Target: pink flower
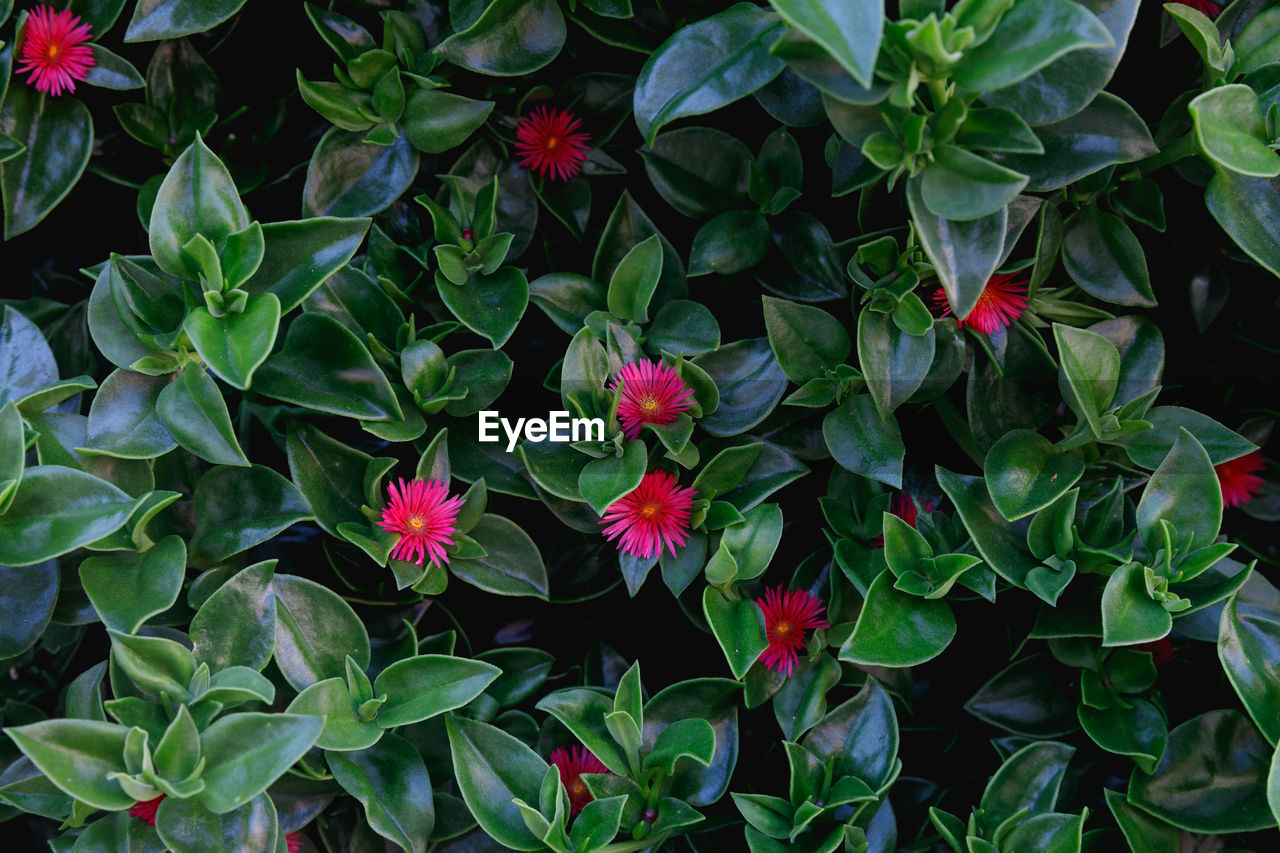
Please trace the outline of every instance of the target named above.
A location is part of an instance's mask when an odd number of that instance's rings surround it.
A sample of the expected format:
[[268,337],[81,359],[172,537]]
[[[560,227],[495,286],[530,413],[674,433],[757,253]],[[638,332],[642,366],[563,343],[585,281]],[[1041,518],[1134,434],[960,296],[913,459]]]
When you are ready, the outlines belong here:
[[[920,510],[928,514],[935,508],[931,501],[921,501],[919,508],[913,496],[900,492],[891,499],[889,511],[915,529]],[[884,541],[883,534],[871,540],[870,545],[874,547],[884,547]]]
[[621,536],[618,546],[623,553],[642,558],[651,558],[661,554],[664,542],[674,557],[676,546],[683,546],[688,540],[688,526],[692,504],[696,493],[692,488],[679,486],[676,477],[661,470],[655,470],[644,475],[638,487],[609,506],[601,519],[608,541]]
[[130,815],[143,821],[149,825],[154,826],[156,822],[156,816],[159,805],[167,796],[163,794],[151,800],[135,802],[136,803],[127,810]]
[[91,27],[70,11],[56,11],[48,6],[39,6],[32,10],[27,20],[19,54],[23,64],[16,70],[20,73],[31,72],[30,82],[39,92],[55,96],[75,91],[75,82],[85,80],[95,63],[93,49],[87,43],[91,37]]
[[[1026,282],[1014,282],[1015,274],[996,274],[989,279],[971,312],[964,318],[958,321],[961,328],[969,326],[986,335],[991,335],[1011,325],[1026,310],[1028,299]],[[944,290],[938,287],[931,296],[935,309],[942,309],[941,316],[949,316],[952,310]]]
[[388,484],[390,499],[378,524],[384,529],[402,535],[390,554],[392,558],[415,562],[420,566],[424,566],[424,557],[429,556],[433,564],[441,567],[449,561],[442,545],[454,543],[449,537],[454,533],[456,517],[464,501],[458,496],[448,497],[448,485],[440,480],[425,481],[418,478],[408,482],[402,478],[397,483]]
[[1265,467],[1265,460],[1260,451],[1254,451],[1242,456],[1214,466],[1221,489],[1224,507],[1228,508],[1242,505],[1251,501],[1264,484],[1264,479],[1256,474]]
[[580,778],[582,773],[610,773],[607,767],[582,745],[575,745],[568,749],[562,747],[552,751],[548,763],[559,768],[561,781],[568,795],[571,806],[570,817],[576,816],[593,798],[585,782]]
[[621,370],[610,391],[615,391],[620,383],[622,388],[617,414],[625,436],[630,439],[636,439],[645,423],[664,425],[674,422],[680,414],[690,408],[693,391],[687,387],[673,368],[662,364],[648,361],[627,363]]
[[543,175],[559,180],[568,180],[577,175],[587,157],[590,135],[584,132],[575,132],[581,125],[581,120],[568,111],[541,105],[521,119],[517,127],[515,147],[520,164]]
[[1158,640],[1137,644],[1131,647],[1136,650],[1146,651],[1152,653],[1154,666],[1161,666],[1172,661],[1174,657],[1174,648],[1171,638],[1167,636]]
[[1207,0],[1169,0],[1184,5],[1203,13],[1207,18],[1214,19],[1221,13],[1221,7],[1214,3]]
[[768,648],[760,654],[759,661],[767,667],[790,677],[798,658],[798,651],[804,647],[807,630],[828,627],[828,622],[820,616],[825,608],[817,597],[804,590],[789,590],[784,593],[780,588],[766,590],[763,598],[755,600],[764,615]]

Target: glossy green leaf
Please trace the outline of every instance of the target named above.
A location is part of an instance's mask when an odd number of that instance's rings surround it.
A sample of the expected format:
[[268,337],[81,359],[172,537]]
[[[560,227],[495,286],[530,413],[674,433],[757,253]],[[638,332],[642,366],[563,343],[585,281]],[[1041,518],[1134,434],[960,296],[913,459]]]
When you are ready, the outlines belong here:
[[1102,596],[1103,646],[1119,646],[1159,640],[1168,634],[1172,626],[1172,616],[1162,605],[1151,598],[1144,577],[1144,567],[1139,563],[1131,562],[1116,570],[1108,580]]
[[987,825],[994,826],[1025,808],[1032,816],[1052,811],[1065,776],[1068,762],[1076,750],[1072,746],[1053,741],[1025,745],[1008,758],[987,784],[979,805]]
[[696,126],[681,128],[660,134],[652,146],[640,150],[650,181],[662,197],[682,214],[699,219],[738,207],[747,200],[753,159],[750,149],[735,137],[716,129]]
[[765,295],[763,299],[764,319],[770,346],[782,371],[791,381],[800,384],[824,375],[827,371],[845,363],[852,350],[852,343],[844,325],[825,310]]
[[548,765],[524,743],[489,724],[457,716],[446,717],[447,730],[455,775],[464,800],[483,830],[496,841],[510,849],[530,851],[543,849],[543,843],[530,832],[513,800],[516,796],[528,803],[538,803],[540,786]]
[[984,464],[984,475],[992,502],[1006,520],[1014,521],[1032,514],[1051,504],[1072,487],[1084,473],[1084,464],[1078,457],[1059,451],[1043,436],[1028,430],[1017,430],[1007,434],[988,451]]
[[896,488],[901,488],[905,448],[897,422],[892,416],[882,421],[870,394],[859,394],[846,398],[839,407],[826,415],[823,421],[822,432],[828,449],[838,464],[850,471],[879,481]]
[[800,742],[803,747],[823,760],[833,762],[833,777],[855,776],[874,789],[879,789],[890,783],[895,775],[899,742],[899,728],[892,700],[878,681],[870,677],[856,695],[828,713]]
[[276,645],[276,600],[272,583],[275,561],[269,560],[251,565],[235,574],[205,599],[191,620],[189,633],[194,645],[193,651],[198,661],[208,664],[215,673],[231,666],[240,666],[261,670],[271,658]]
[[1105,709],[1092,708],[1082,703],[1077,707],[1081,725],[1097,745],[1108,751],[1132,757],[1137,766],[1145,772],[1152,772],[1164,753],[1167,739],[1167,725],[1161,712],[1154,704],[1140,697],[1126,697],[1128,708],[1116,703]]
[[1148,469],[1157,468],[1175,444],[1180,428],[1189,431],[1207,452],[1212,463],[1216,465],[1246,454],[1257,448],[1242,436],[1201,412],[1177,406],[1163,406],[1151,409],[1143,418],[1152,424],[1152,428],[1135,434],[1125,442],[1126,452],[1134,463]]
[[1183,546],[1203,547],[1212,543],[1218,533],[1222,518],[1221,490],[1211,461],[1207,453],[1191,433],[1179,427],[1178,437],[1165,459],[1150,477],[1137,506],[1137,526],[1144,543],[1151,552],[1155,552],[1161,539],[1159,522],[1163,520],[1172,523],[1176,530],[1179,544]]
[[741,680],[768,646],[761,609],[751,600],[727,600],[721,591],[709,586],[704,590],[702,602],[703,612],[729,664],[735,678]]
[[388,728],[420,721],[463,706],[482,693],[502,673],[497,667],[483,662],[442,655],[422,655],[398,661],[382,672],[374,682],[374,695],[386,694],[388,699],[379,709],[377,719],[378,725]]
[[881,313],[865,308],[859,315],[857,335],[858,360],[869,392],[882,418],[889,418],[894,411],[914,394],[924,381],[934,360],[935,342],[932,321],[927,325],[925,334],[919,335],[909,334],[902,330],[891,314]]
[[1117,215],[1102,212],[1094,205],[1075,214],[1066,221],[1062,249],[1063,263],[1073,281],[1089,294],[1115,304],[1151,307],[1156,304],[1144,251],[1130,227]]
[[8,728],[3,731],[13,742],[60,790],[93,807],[108,810],[118,810],[130,807],[134,801],[109,774],[126,772],[123,756],[127,729],[120,725],[90,720],[53,719],[14,728]]
[[1000,19],[991,35],[979,45],[966,51],[952,72],[960,88],[973,92],[994,91],[1018,82],[1068,52],[1085,48],[1106,48],[1115,44],[1112,35],[1093,13],[1079,4],[1065,0],[1023,0],[1011,7]]
[[763,260],[769,247],[771,234],[767,220],[756,211],[728,211],[720,214],[700,228],[694,237],[690,252],[689,273],[691,277],[715,273],[727,275],[753,268]]
[[549,591],[546,567],[535,543],[522,528],[504,517],[485,513],[469,535],[485,549],[486,556],[472,559],[454,559],[449,566],[450,574],[481,589],[501,595],[528,596],[546,599]]
[[296,522],[310,518],[311,514],[305,500],[292,483],[265,466],[255,465],[249,468],[234,466],[218,466],[207,471],[197,483],[194,495],[195,529],[190,549],[214,560],[222,560],[267,540]]
[[55,97],[37,93],[33,87],[24,84],[11,86],[0,110],[0,132],[18,141],[27,150],[0,163],[0,188],[3,198],[5,240],[30,230],[42,221],[75,186],[89,161],[94,141],[94,129],[90,112],[78,98]]
[[940,145],[933,150],[934,161],[924,169],[919,181],[921,199],[934,215],[950,221],[960,222],[974,220],[993,215],[1005,207],[1027,184],[1027,176],[954,145]]
[[923,599],[894,588],[892,572],[882,572],[871,584],[853,632],[840,651],[839,659],[863,665],[898,667],[914,666],[937,657],[950,643],[956,632],[955,618],[949,605],[942,599]]
[[450,93],[437,90],[420,89],[412,93],[406,101],[402,127],[407,138],[420,151],[430,154],[442,153],[460,145],[485,122],[494,106],[492,101],[474,100]]
[[360,246],[370,225],[369,219],[322,216],[303,220],[270,223],[263,225],[264,253],[262,261],[252,276],[243,284],[243,289],[252,294],[270,291],[280,300],[282,314],[291,311],[348,262]]
[[389,734],[367,749],[355,752],[329,753],[325,757],[336,781],[363,805],[369,824],[378,834],[394,843],[407,853],[424,853],[436,819],[431,782],[422,757],[410,742],[394,734]]
[[359,667],[367,668],[370,658],[369,638],[363,623],[347,603],[333,591],[311,580],[291,575],[276,575],[272,584],[275,596],[276,626],[274,659],[285,679],[297,690],[327,678],[346,676],[346,657],[351,656]]
[[870,87],[884,23],[883,2],[847,3],[836,0],[771,0],[770,4],[786,22],[818,43],[864,87]]
[[200,366],[191,364],[174,381],[164,386],[155,403],[156,413],[172,435],[183,448],[213,464],[246,465],[250,464],[240,447],[223,396],[216,384]]
[[0,516],[0,566],[26,566],[44,562],[105,537],[122,527],[140,503],[112,484],[87,473],[58,465],[38,465],[27,469],[7,512]]
[[652,749],[658,736],[667,726],[684,719],[699,718],[711,724],[716,736],[716,743],[711,764],[706,768],[694,762],[682,762],[676,774],[668,778],[663,792],[692,806],[708,805],[719,800],[727,790],[738,758],[738,701],[742,685],[729,679],[711,678],[698,678],[676,683],[655,694],[644,706],[643,740],[645,748]]
[[231,17],[244,5],[244,0],[138,0],[125,35],[125,42],[154,41],[164,39],[174,39],[210,29]]
[[371,145],[363,142],[364,134],[332,128],[321,138],[312,155],[303,192],[302,208],[304,216],[365,217],[382,211],[409,188],[418,170],[418,153],[403,135],[388,145]]
[[1112,342],[1096,333],[1055,323],[1053,330],[1058,349],[1061,374],[1070,393],[1066,400],[1080,418],[1088,424],[1095,437],[1101,435],[1100,415],[1110,408],[1118,382],[1120,363],[1119,351]]
[[1027,573],[1038,563],[1027,548],[1024,534],[1005,521],[993,503],[983,478],[957,474],[940,467],[935,467],[935,475],[943,491],[951,501],[984,561],[1000,576],[1016,586],[1025,586]]
[[168,796],[157,811],[155,825],[167,849],[179,853],[248,853],[252,851],[272,851],[281,838],[276,809],[270,797],[259,795],[233,810],[220,814],[212,812],[198,798],[180,799]]
[[279,299],[273,293],[263,293],[249,298],[245,312],[215,318],[205,307],[198,307],[186,316],[183,328],[208,367],[222,379],[241,391],[248,388],[256,371],[268,357],[274,345],[281,314]]
[[52,559],[40,563],[21,567],[0,566],[0,659],[12,658],[21,654],[39,640],[49,622],[57,602],[60,584],[58,566]]
[[85,559],[78,569],[85,592],[106,627],[132,634],[150,617],[163,612],[173,605],[181,590],[186,568],[186,550],[184,541],[178,536],[168,536],[143,553],[102,555]]
[[907,181],[906,194],[911,217],[922,245],[934,265],[948,301],[957,317],[966,317],[973,308],[1002,257],[1008,213],[1005,207],[979,219],[959,222],[939,217],[925,204],[919,180]]
[[643,138],[652,147],[660,129],[676,119],[710,112],[752,93],[781,73],[784,63],[769,53],[769,46],[781,36],[787,26],[760,8],[747,3],[739,3],[724,11],[682,28],[649,56],[636,81],[634,107],[637,125]]
[[1218,642],[1218,656],[1226,673],[1242,703],[1266,739],[1273,745],[1280,741],[1280,723],[1274,711],[1280,698],[1280,678],[1268,662],[1275,661],[1280,644],[1280,593],[1262,577],[1255,576],[1240,593],[1230,598],[1223,607]]
[[323,718],[285,713],[277,714],[242,712],[220,718],[201,733],[202,754],[206,762],[201,778],[206,784],[200,800],[212,812],[222,815],[254,799],[310,749],[323,729]]
[[1280,156],[1267,145],[1267,133],[1262,110],[1256,94],[1247,85],[1235,84],[1209,90],[1192,100],[1187,108],[1193,119],[1197,141],[1205,154],[1223,168],[1245,175],[1268,178],[1280,175]]
[[765,337],[738,341],[722,346],[717,350],[698,357],[693,363],[710,377],[719,393],[719,400],[714,412],[704,407],[704,416],[698,424],[711,435],[730,436],[746,432],[766,418],[785,392],[787,381]]
[[495,348],[499,348],[510,339],[526,310],[529,299],[529,288],[525,274],[515,267],[502,267],[490,275],[472,274],[467,284],[462,286],[455,285],[438,273],[435,277],[436,289],[449,311],[468,328],[491,341]]
[[558,4],[551,0],[497,0],[486,7],[478,18],[436,46],[435,53],[442,58],[477,73],[498,76],[518,76],[528,74],[550,63],[560,51],[566,37],[566,26]]
[[24,315],[7,304],[3,312],[3,322],[0,326],[0,403],[16,402],[41,389],[58,381],[58,367],[53,354],[39,328]]

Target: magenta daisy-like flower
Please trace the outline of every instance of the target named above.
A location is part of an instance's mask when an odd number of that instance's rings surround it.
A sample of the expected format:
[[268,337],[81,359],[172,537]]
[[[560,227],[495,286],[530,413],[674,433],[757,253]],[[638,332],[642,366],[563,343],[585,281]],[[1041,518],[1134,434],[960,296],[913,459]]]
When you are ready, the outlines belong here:
[[609,390],[613,393],[621,383],[622,389],[617,414],[625,436],[634,440],[639,434],[643,425],[649,423],[664,425],[674,422],[680,414],[690,409],[693,391],[687,387],[673,368],[656,362],[640,361],[626,364]]
[[[984,334],[991,335],[1009,326],[1020,317],[1027,307],[1028,295],[1026,282],[1014,282],[1015,274],[996,274],[990,278],[969,315],[958,321],[960,328],[971,327]],[[930,295],[936,309],[941,309],[941,316],[949,316],[952,310],[944,290],[939,287]]]
[[582,121],[568,111],[541,105],[521,119],[517,126],[515,147],[520,164],[544,176],[550,176],[558,180],[569,180],[578,174],[588,155],[589,133],[578,131]]
[[676,477],[664,471],[656,470],[644,475],[638,487],[609,506],[601,519],[608,541],[620,537],[618,547],[623,553],[647,559],[661,555],[664,543],[674,557],[676,546],[683,546],[688,540],[688,527],[692,503],[696,493],[691,487],[679,487]]
[[288,853],[299,853],[302,849],[302,838],[300,833],[288,833],[285,838]]
[[459,496],[449,497],[447,484],[439,480],[426,481],[419,479],[408,481],[402,478],[397,483],[390,483],[388,489],[390,498],[378,524],[385,530],[400,534],[400,539],[389,554],[392,558],[415,562],[422,567],[427,556],[436,566],[444,566],[449,561],[442,545],[453,544],[450,538],[455,529],[456,517],[465,500]]
[[151,826],[155,825],[157,811],[161,802],[165,799],[166,795],[162,794],[157,797],[146,801],[138,801],[128,809],[128,813],[132,816],[141,820]]
[[755,602],[763,611],[768,647],[757,659],[768,668],[790,677],[797,662],[799,650],[803,648],[808,631],[828,627],[828,622],[821,615],[825,608],[817,597],[804,590],[794,589],[783,592],[780,587],[766,590],[765,595]]
[[582,745],[575,745],[570,748],[559,747],[550,754],[549,764],[559,768],[561,781],[568,795],[571,806],[570,816],[576,816],[593,798],[586,784],[581,778],[582,773],[610,773],[607,767]]
[[37,91],[55,96],[74,91],[76,82],[85,80],[95,63],[93,48],[87,44],[92,34],[90,25],[82,22],[78,16],[67,10],[57,11],[48,6],[39,6],[31,11],[26,23],[19,55],[22,63],[17,70],[20,74],[30,72],[30,81]]
[[1224,507],[1235,507],[1249,502],[1259,491],[1264,483],[1263,478],[1257,474],[1265,467],[1265,460],[1260,450],[1252,452],[1214,466],[1221,489]]

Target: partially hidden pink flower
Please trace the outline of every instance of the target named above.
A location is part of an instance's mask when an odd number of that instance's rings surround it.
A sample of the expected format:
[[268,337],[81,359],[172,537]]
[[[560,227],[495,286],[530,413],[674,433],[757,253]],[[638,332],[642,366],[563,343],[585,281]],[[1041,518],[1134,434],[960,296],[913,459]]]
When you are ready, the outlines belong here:
[[299,853],[302,849],[302,837],[300,833],[293,832],[286,835],[285,839],[288,853]]
[[436,566],[444,566],[449,562],[443,546],[454,544],[451,538],[456,526],[456,517],[464,502],[461,496],[448,497],[448,484],[439,480],[426,481],[419,479],[408,481],[402,478],[398,482],[389,484],[389,501],[378,524],[385,530],[400,534],[400,539],[389,554],[392,558],[415,562],[422,567],[427,556]]
[[795,589],[783,592],[780,587],[766,590],[765,595],[756,601],[764,616],[768,648],[763,651],[758,660],[768,668],[790,677],[798,660],[798,653],[804,646],[808,631],[828,627],[828,622],[821,615],[825,608],[817,597],[805,590]]
[[550,754],[549,764],[559,768],[561,781],[568,795],[571,807],[570,816],[576,816],[593,798],[581,774],[588,773],[610,773],[607,767],[582,745],[575,745],[570,748],[559,747]]
[[[1016,274],[996,274],[989,279],[971,312],[958,322],[961,328],[968,326],[986,335],[991,335],[1009,326],[1021,316],[1028,304],[1027,283],[1014,281]],[[953,311],[943,288],[938,288],[930,295],[936,309],[941,309],[941,316],[949,316]]]
[[577,175],[588,154],[589,134],[577,130],[582,124],[581,120],[568,111],[541,105],[520,120],[517,126],[515,147],[520,164],[531,170],[558,180],[568,180]]
[[25,25],[19,56],[22,63],[17,70],[20,74],[30,72],[30,81],[37,91],[54,96],[74,92],[76,82],[85,80],[96,63],[92,47],[88,43],[92,35],[91,27],[69,10],[55,11],[51,6],[37,6],[30,14]]
[[629,363],[622,368],[610,390],[615,391],[621,384],[621,393],[617,414],[625,436],[633,440],[639,435],[644,424],[666,425],[675,421],[679,415],[690,408],[693,394],[672,367],[646,360]]
[[1250,502],[1264,484],[1264,479],[1257,473],[1265,468],[1265,459],[1260,451],[1255,451],[1214,466],[1221,489],[1224,507],[1235,507]]
[[154,826],[156,822],[156,815],[160,804],[167,796],[162,794],[157,797],[146,801],[138,801],[127,810],[130,815],[143,821],[149,825]]
[[655,470],[644,475],[638,487],[609,506],[601,520],[607,540],[619,539],[618,546],[623,553],[642,558],[651,558],[660,555],[665,544],[674,557],[676,546],[682,546],[688,541],[688,527],[693,499],[697,494],[692,488],[679,486],[677,478],[665,471]]
[[1187,6],[1200,12],[1210,19],[1214,19],[1222,12],[1221,7],[1209,0],[1170,0],[1170,2],[1175,2]]
[[[919,507],[914,496],[904,493],[899,493],[891,499],[889,510],[892,514],[901,519],[914,529],[920,512],[930,513],[935,507],[931,501],[921,501]],[[884,543],[883,535],[874,537],[870,543],[872,547],[883,547]]]

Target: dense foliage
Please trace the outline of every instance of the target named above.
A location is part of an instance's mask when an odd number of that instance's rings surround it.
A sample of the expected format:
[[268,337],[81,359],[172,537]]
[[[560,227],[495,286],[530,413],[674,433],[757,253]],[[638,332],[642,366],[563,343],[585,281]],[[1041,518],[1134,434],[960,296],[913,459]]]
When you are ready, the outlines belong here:
[[1280,488],[1264,455],[1280,385],[1280,6],[1271,0],[1142,4],[1135,0],[665,0],[47,0],[0,0],[0,159],[6,288],[0,337],[0,815],[5,849],[84,853],[608,851],[1086,851],[1274,850],[1280,815]]

